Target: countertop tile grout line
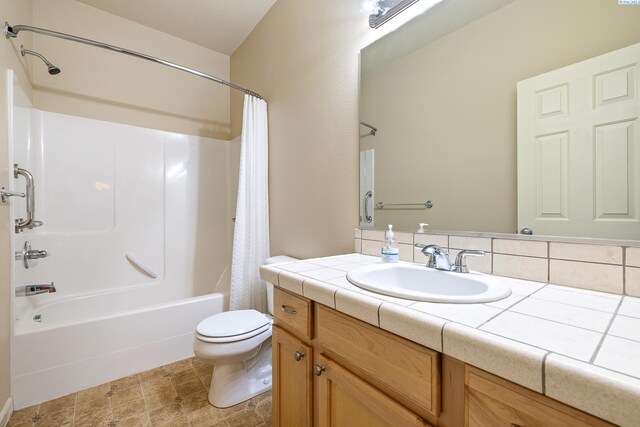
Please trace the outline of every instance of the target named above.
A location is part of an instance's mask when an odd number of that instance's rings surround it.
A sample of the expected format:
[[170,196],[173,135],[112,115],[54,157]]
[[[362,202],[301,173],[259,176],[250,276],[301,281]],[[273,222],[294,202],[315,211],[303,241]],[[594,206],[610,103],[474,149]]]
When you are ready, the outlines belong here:
[[550,299],[545,299],[534,297],[532,298],[535,299],[539,301],[549,302],[559,304],[566,305],[571,307],[580,308],[587,310],[595,311],[601,313],[612,314],[615,312],[615,308],[613,311],[608,311],[600,309],[597,309],[589,307],[585,307],[581,305],[578,305],[566,302],[561,302]]
[[546,285],[543,285],[543,286],[536,290],[530,294],[512,304],[504,309],[499,313],[498,313],[476,327],[476,329],[479,329],[495,318],[507,311],[511,312],[510,309],[514,306],[526,300],[536,293],[540,291],[542,289],[546,287]]
[[444,345],[444,331],[445,327],[448,323],[452,323],[449,321],[445,321],[442,326],[441,329],[440,333],[441,343],[441,348],[442,354],[445,354]]
[[619,302],[617,307],[609,323],[594,352],[589,362],[590,364],[595,365],[595,361],[604,342],[612,325],[616,318],[622,304],[624,300],[624,297],[622,297]]
[[546,395],[546,364],[547,358],[551,353],[552,352],[547,352],[544,356],[542,362],[541,370],[542,380],[542,394]]
[[[554,320],[543,317],[537,315],[526,313],[522,313],[517,311],[513,311],[509,310],[509,313],[511,313],[529,317],[536,319],[545,321],[562,325],[572,327],[586,331],[595,333],[600,334],[605,334],[605,332],[602,332],[591,329],[585,327]],[[614,316],[613,315],[612,320]]]

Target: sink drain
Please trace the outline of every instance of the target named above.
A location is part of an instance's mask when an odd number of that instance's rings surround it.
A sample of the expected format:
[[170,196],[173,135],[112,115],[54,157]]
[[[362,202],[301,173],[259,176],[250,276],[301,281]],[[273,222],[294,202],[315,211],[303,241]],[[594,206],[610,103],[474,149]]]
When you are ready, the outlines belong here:
[[35,315],[33,318],[34,321],[39,323],[42,322],[42,315],[38,314],[39,315]]

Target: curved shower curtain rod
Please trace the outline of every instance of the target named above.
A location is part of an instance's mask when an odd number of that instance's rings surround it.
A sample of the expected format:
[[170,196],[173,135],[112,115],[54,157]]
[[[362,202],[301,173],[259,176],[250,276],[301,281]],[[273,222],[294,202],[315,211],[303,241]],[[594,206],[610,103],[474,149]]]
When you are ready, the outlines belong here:
[[168,61],[124,48],[60,32],[45,29],[26,25],[19,25],[11,26],[5,21],[4,32],[7,39],[16,37],[20,31],[28,31],[43,35],[54,37],[85,44],[105,49],[157,63],[195,75],[235,89],[260,99],[264,99],[261,95],[257,93],[217,77]]

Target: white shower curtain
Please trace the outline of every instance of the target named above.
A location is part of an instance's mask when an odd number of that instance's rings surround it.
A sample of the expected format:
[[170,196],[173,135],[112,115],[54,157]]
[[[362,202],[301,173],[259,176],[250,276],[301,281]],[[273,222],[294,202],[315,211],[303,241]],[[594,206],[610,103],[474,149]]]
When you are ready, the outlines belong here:
[[259,268],[269,256],[269,216],[268,193],[268,132],[267,105],[265,101],[246,94],[244,99],[243,122],[241,144],[240,167],[232,259],[230,298],[230,310],[253,308],[262,312],[267,312],[265,283],[260,279]]

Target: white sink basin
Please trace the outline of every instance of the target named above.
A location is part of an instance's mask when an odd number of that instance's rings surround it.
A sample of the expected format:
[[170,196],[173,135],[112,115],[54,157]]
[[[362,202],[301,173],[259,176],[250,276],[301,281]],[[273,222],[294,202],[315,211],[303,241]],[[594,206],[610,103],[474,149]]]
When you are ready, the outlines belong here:
[[356,286],[381,294],[391,296],[420,301],[451,303],[479,303],[495,301],[508,297],[511,293],[510,287],[494,277],[477,273],[456,273],[437,270],[418,265],[405,263],[382,263],[370,265],[350,271],[347,275],[347,279]]

